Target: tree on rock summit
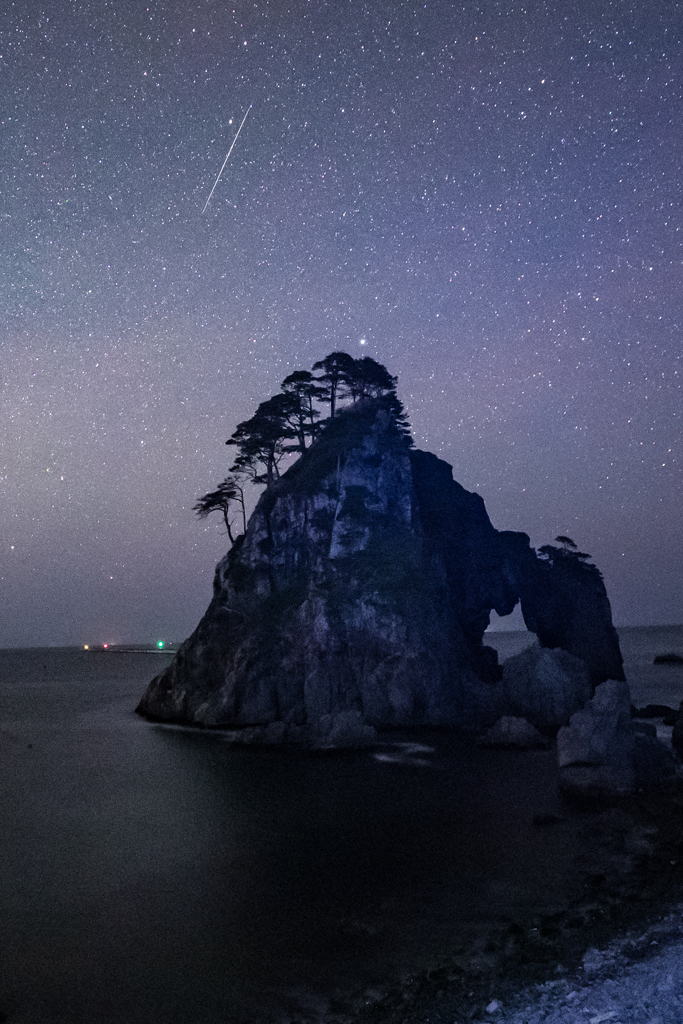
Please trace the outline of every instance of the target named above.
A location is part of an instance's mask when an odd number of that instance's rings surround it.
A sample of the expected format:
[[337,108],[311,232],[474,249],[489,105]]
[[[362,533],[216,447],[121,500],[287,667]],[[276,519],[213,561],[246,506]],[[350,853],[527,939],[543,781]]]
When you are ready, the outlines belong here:
[[[269,488],[280,478],[279,465],[285,456],[295,452],[303,455],[339,414],[339,402],[350,397],[353,407],[377,402],[394,420],[408,446],[412,445],[409,422],[396,392],[397,378],[391,375],[386,367],[369,357],[355,359],[345,352],[334,352],[312,366],[314,371],[323,371],[318,377],[308,371],[294,371],[283,380],[280,392],[260,404],[251,418],[238,424],[226,444],[238,448],[238,453],[227,477],[215,490],[202,496],[193,508],[201,519],[214,510],[222,511],[230,539],[234,542],[230,512],[236,503],[241,507],[243,527],[246,533],[246,517],[242,484],[245,478]],[[314,403],[330,404],[330,418],[320,421],[321,413]]]

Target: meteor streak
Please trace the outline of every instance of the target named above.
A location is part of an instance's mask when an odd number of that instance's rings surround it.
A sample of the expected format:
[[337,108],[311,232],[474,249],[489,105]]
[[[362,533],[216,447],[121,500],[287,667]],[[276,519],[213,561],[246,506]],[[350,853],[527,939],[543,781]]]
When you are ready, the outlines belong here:
[[211,198],[230,156],[239,135],[245,122],[252,104],[250,104],[243,118],[220,170],[202,212],[202,215],[208,206]]

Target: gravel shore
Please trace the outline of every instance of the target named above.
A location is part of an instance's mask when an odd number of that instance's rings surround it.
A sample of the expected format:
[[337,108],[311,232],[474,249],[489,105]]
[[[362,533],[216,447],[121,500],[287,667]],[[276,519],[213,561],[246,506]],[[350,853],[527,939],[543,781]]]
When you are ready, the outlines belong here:
[[407,979],[400,990],[370,993],[352,1015],[338,1014],[335,1019],[362,1024],[481,1024],[492,1021],[501,1024],[600,1024],[607,1021],[617,1024],[680,1024],[683,1020],[683,863],[683,776],[680,772],[669,793],[643,794],[614,806],[587,812],[585,826],[586,849],[578,858],[583,876],[583,896],[555,913],[521,924],[513,920],[491,923],[466,938],[429,972]]
[[609,1021],[613,1024],[679,1024],[683,1019],[683,905],[679,905],[676,910],[662,918],[660,923],[638,936],[629,935],[614,942],[603,950],[591,949],[585,954],[581,970],[571,977],[548,981],[521,992],[506,1005],[495,999],[490,1001],[479,1020],[504,1024],[601,1024]]

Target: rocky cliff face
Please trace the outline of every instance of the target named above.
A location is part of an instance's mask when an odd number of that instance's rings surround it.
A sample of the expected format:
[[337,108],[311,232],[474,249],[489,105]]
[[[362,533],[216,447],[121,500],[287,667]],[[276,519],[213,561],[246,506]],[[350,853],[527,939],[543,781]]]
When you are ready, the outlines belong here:
[[[259,501],[245,534],[217,566],[213,600],[195,632],[182,646],[171,666],[151,683],[137,710],[157,719],[233,729],[243,740],[255,742],[297,742],[317,746],[355,745],[371,738],[375,728],[443,724],[480,729],[507,711],[495,652],[481,644],[492,607],[501,615],[511,612],[520,596],[539,621],[543,602],[537,598],[536,557],[525,534],[495,531],[480,496],[469,493],[453,480],[450,466],[430,454],[409,449],[391,414],[378,403],[366,403],[363,408],[346,411],[330,422],[322,436]],[[621,665],[606,594],[593,633],[598,648],[613,638]],[[556,623],[556,633],[542,620],[548,636],[576,645],[573,632],[568,640]],[[596,656],[591,663],[599,676],[603,662]],[[563,617],[560,600],[555,615]]]
[[536,633],[542,646],[549,648],[561,648],[585,661],[593,687],[609,678],[624,682],[623,663],[616,632],[611,624],[611,608],[600,572],[596,566],[583,561],[573,553],[557,549],[546,549],[547,553],[542,557],[535,557],[528,562],[528,569],[520,576],[520,593],[522,610],[527,628]]

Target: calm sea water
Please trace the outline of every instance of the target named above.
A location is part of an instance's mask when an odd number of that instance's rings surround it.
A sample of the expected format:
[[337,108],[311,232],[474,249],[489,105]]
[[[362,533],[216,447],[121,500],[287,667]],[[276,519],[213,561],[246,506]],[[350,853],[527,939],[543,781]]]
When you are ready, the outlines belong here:
[[[318,755],[231,748],[216,734],[152,725],[132,713],[147,681],[169,661],[167,655],[54,649],[0,652],[0,864],[0,1008],[12,1023],[31,1024],[217,1024],[221,1022],[316,1020],[335,998],[348,999],[439,961],[439,956],[465,936],[474,943],[483,923],[514,918],[522,923],[553,908],[571,884],[578,827],[558,797],[554,752],[485,751],[444,734],[390,737],[379,754]],[[668,666],[651,670],[654,654],[683,649],[683,629],[671,626],[661,630],[623,630],[622,641],[635,701],[677,703],[683,695],[683,671]],[[528,642],[528,635],[498,634],[488,638],[507,655]],[[532,816],[539,811],[559,812],[564,820],[552,829],[533,829]]]

